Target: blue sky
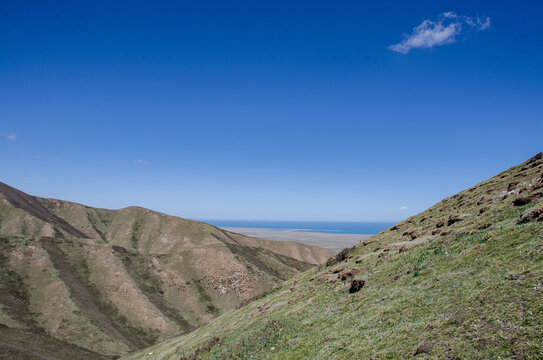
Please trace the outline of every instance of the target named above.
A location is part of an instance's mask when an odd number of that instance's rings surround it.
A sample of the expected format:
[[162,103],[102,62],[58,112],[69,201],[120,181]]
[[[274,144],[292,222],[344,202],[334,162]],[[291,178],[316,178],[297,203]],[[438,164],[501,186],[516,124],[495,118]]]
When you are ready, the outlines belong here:
[[3,1],[0,10],[0,180],[30,193],[110,208],[137,205],[193,219],[225,219],[395,221],[419,212],[443,198],[475,184],[543,150],[543,26],[539,18],[543,7],[538,2],[396,1],[383,3],[351,1],[271,2],[195,2]]

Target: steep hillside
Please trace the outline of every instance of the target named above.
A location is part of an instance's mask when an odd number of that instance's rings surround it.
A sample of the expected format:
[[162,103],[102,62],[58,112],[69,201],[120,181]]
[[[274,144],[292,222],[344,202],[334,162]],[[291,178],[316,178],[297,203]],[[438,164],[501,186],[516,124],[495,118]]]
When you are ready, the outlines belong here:
[[445,200],[350,249],[345,250],[323,265],[300,274],[269,295],[237,310],[231,311],[189,334],[170,340],[128,357],[132,359],[401,359],[409,358],[462,359],[542,359],[543,352],[543,155],[539,154],[526,162]]
[[262,295],[298,273],[325,261],[333,252],[296,243],[264,241],[221,230],[211,225],[167,215],[136,207],[115,210],[97,209],[65,201],[33,197],[0,182],[0,335],[0,358],[95,359],[114,356],[143,348],[166,338],[191,331],[223,313]]

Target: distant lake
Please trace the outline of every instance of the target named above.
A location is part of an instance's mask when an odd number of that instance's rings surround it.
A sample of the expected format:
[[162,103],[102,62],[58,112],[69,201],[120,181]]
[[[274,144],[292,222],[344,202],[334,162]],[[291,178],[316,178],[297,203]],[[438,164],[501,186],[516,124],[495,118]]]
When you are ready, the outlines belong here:
[[376,234],[394,225],[394,222],[348,222],[308,221],[267,221],[245,220],[201,220],[218,227],[254,228],[258,228],[276,230],[293,230],[299,232],[312,232],[342,234]]

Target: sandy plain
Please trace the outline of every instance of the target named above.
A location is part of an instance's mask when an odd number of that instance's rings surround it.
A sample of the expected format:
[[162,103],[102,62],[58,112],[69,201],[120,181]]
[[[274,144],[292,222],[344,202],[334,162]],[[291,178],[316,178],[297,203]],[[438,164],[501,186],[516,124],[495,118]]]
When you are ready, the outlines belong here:
[[309,245],[317,246],[335,251],[339,251],[346,247],[350,247],[372,236],[373,235],[355,234],[343,234],[297,231],[294,229],[283,230],[259,228],[229,227],[223,227],[225,230],[249,236],[267,240],[284,241],[293,241]]

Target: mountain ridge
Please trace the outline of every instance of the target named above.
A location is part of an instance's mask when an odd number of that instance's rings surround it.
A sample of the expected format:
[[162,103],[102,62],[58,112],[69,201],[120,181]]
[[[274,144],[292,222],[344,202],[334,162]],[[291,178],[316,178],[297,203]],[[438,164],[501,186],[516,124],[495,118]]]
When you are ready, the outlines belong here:
[[[33,353],[52,358],[107,358],[137,350],[173,335],[192,331],[218,315],[264,294],[299,272],[321,263],[333,253],[327,250],[296,243],[276,243],[225,231],[211,225],[168,215],[137,207],[129,207],[117,210],[94,208],[77,203],[32,196],[0,182],[0,252],[3,268],[0,279],[3,295],[0,299],[0,328],[5,340],[0,346],[0,354],[6,358],[26,358]],[[42,353],[46,342],[58,343],[57,352]],[[24,344],[30,352],[16,351]]]

